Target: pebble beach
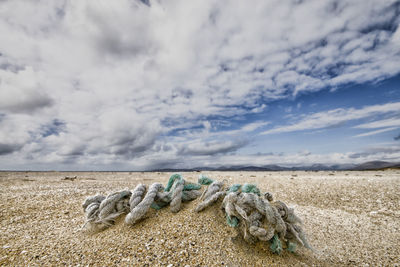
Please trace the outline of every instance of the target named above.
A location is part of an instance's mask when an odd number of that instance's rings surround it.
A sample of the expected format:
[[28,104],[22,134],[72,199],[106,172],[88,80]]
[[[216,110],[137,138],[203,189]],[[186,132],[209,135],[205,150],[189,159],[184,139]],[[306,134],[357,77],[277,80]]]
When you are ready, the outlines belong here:
[[[72,265],[95,266],[261,266],[271,265],[278,266],[400,266],[400,170],[387,170],[382,171],[340,171],[231,172],[206,172],[211,177],[218,180],[226,179],[230,183],[256,183],[263,192],[271,192],[276,200],[283,201],[295,209],[296,214],[303,219],[304,227],[313,251],[301,247],[294,253],[284,251],[281,255],[271,254],[267,241],[249,245],[237,234],[236,230],[228,226],[218,203],[198,214],[193,211],[199,200],[185,203],[181,211],[173,215],[168,208],[148,211],[145,219],[131,227],[124,224],[122,215],[112,227],[97,233],[89,233],[82,230],[84,215],[81,205],[86,197],[99,193],[104,194],[123,189],[132,189],[139,183],[150,184],[156,182],[166,183],[171,173],[155,172],[0,172],[0,266]],[[196,182],[199,172],[181,173],[187,181]]]

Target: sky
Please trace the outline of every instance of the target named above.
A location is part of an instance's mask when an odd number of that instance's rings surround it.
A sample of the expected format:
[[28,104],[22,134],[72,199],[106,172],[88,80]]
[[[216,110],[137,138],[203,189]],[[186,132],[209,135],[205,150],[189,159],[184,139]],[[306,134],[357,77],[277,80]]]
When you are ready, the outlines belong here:
[[261,166],[273,164],[292,166],[319,164],[356,164],[374,160],[400,162],[400,2],[389,0],[290,0],[286,1],[270,0],[239,1],[203,0],[40,1],[8,0],[0,2],[0,170],[148,170],[164,168],[186,168],[248,165]]

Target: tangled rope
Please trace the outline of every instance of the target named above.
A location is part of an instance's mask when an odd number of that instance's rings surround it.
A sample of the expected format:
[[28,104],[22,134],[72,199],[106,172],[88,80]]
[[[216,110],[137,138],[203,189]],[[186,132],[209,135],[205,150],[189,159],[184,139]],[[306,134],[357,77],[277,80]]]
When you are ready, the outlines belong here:
[[[273,198],[271,193],[267,192],[261,198],[261,193],[255,184],[235,184],[223,191],[221,182],[213,181],[205,193],[205,200],[198,205],[195,211],[199,212],[210,206],[218,200],[221,196],[225,195],[221,208],[225,211],[227,224],[232,227],[238,228],[247,242],[253,243],[258,240],[263,241],[268,241],[271,243],[270,248],[274,253],[280,254],[282,251],[282,245],[281,240],[285,241],[289,251],[295,252],[296,244],[312,249],[307,240],[306,235],[301,226],[302,222],[294,213],[294,209],[288,208],[286,204],[280,201],[273,202]],[[200,179],[205,179],[200,176],[199,183],[201,183]]]
[[[253,184],[234,184],[229,187],[225,187],[226,181],[217,181],[201,174],[197,183],[190,183],[184,180],[181,174],[172,174],[165,188],[161,183],[154,183],[148,188],[143,184],[138,184],[133,191],[125,190],[112,193],[106,196],[97,195],[86,198],[82,206],[84,210],[86,219],[83,228],[91,230],[102,230],[114,224],[116,218],[123,214],[127,214],[124,221],[128,225],[133,225],[144,218],[147,212],[151,208],[158,210],[169,205],[171,212],[176,213],[182,208],[182,202],[191,201],[199,197],[201,201],[193,211],[200,212],[222,200],[221,208],[225,213],[226,221],[229,226],[236,228],[246,241],[252,243],[258,241],[269,242],[271,251],[278,254],[283,251],[282,242],[286,243],[286,248],[291,252],[295,252],[297,244],[312,249],[307,240],[306,235],[301,226],[303,221],[294,213],[294,209],[290,208],[284,203],[280,201],[274,201],[271,193],[267,192],[262,194],[257,186]],[[202,186],[207,186],[203,193],[199,192]]]
[[146,214],[150,207],[158,210],[170,204],[170,211],[176,214],[181,208],[182,202],[194,200],[201,195],[201,185],[186,182],[180,174],[173,174],[170,178],[166,187],[159,183],[152,184],[147,191],[147,186],[143,184],[137,185],[133,192],[126,190],[113,193],[105,197],[101,195],[92,196],[87,198],[82,205],[85,212],[86,220],[83,226],[91,230],[102,230],[114,224],[116,218],[125,213],[128,213],[125,219],[125,224],[132,225],[141,220]]

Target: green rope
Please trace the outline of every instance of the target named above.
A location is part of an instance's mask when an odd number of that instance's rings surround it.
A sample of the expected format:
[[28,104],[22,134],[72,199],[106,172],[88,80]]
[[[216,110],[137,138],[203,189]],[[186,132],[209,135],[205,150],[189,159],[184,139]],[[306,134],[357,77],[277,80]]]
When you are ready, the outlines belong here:
[[186,191],[194,190],[198,190],[201,189],[201,185],[200,184],[192,183],[185,183],[183,190]]
[[249,184],[248,183],[244,184],[242,188],[242,192],[249,193],[253,193],[258,195],[259,197],[260,195],[260,191],[257,187],[257,186],[253,184]]
[[179,175],[179,178],[175,178],[175,180],[168,194],[168,198],[171,199],[172,199],[172,197],[177,186],[180,185],[184,185],[185,182],[181,175]]
[[158,201],[160,202],[154,202],[151,204],[151,208],[156,209],[154,210],[159,210],[163,208],[169,204],[164,202]]
[[169,179],[168,183],[167,184],[167,185],[164,190],[165,192],[169,192],[172,186],[177,179],[182,180],[183,180],[183,178],[181,174],[173,174]]
[[241,185],[239,184],[233,184],[233,185],[229,187],[228,192],[228,193],[235,192],[239,191],[241,187]]
[[[168,197],[170,199],[177,185],[185,182],[181,174],[173,174],[169,179],[168,183],[164,190],[165,192],[169,192]],[[161,201],[154,201],[150,207],[156,210],[159,210],[167,206],[168,206],[169,203],[167,202],[168,203]]]
[[295,253],[296,251],[296,244],[292,242],[288,241],[287,244],[287,250],[292,253]]
[[229,226],[233,227],[237,227],[239,223],[239,221],[237,217],[233,216],[232,217],[227,214],[226,215],[226,221]]
[[[186,182],[181,174],[173,174],[169,179],[167,184],[164,190],[166,192],[168,192],[168,199],[171,199],[173,193],[178,185],[183,184],[184,184],[184,186],[183,191],[186,191],[197,190],[201,189],[201,185],[199,184]],[[163,201],[156,201],[152,203],[151,208],[158,210],[159,210],[169,205],[168,201],[167,203]],[[183,192],[182,199],[184,199],[182,200],[189,199]]]
[[120,193],[120,197],[123,198],[130,196],[132,194],[128,191],[123,191]]
[[271,242],[270,248],[272,252],[277,254],[279,255],[282,251],[282,245],[280,240],[277,234],[275,234],[273,238],[269,241]]
[[200,174],[198,179],[198,183],[202,185],[209,185],[214,182],[214,180],[202,174]]

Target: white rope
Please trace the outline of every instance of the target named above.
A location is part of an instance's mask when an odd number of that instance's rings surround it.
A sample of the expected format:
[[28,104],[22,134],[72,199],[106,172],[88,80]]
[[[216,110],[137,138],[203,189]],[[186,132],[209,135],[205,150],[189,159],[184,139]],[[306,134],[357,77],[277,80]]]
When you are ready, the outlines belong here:
[[135,188],[133,192],[132,193],[131,197],[129,201],[130,209],[131,210],[139,204],[142,200],[146,190],[146,185],[142,184],[138,184]]
[[210,196],[198,205],[195,210],[197,212],[199,212],[210,206],[214,203],[218,201],[218,199],[226,194],[226,192],[215,192],[214,194]]
[[227,193],[223,191],[221,191],[223,187],[224,182],[214,181],[208,187],[203,193],[201,199],[204,199],[195,209],[196,212],[199,212],[210,206],[217,201],[220,197],[225,195]]
[[107,196],[107,198],[100,203],[97,223],[102,223],[105,225],[109,226],[113,224],[115,218],[128,211],[128,207],[129,199],[131,195],[131,191],[123,190],[125,191],[116,192]]
[[181,208],[182,198],[182,194],[184,186],[184,181],[182,180],[177,180],[175,186],[172,187],[172,195],[170,205],[171,206],[170,208],[171,212],[175,213],[179,211]]
[[163,188],[162,184],[158,183],[153,183],[150,187],[147,193],[144,198],[137,206],[132,209],[130,213],[126,216],[125,220],[126,224],[131,225],[135,224],[135,223],[143,217],[150,207],[153,202],[155,197],[156,197],[158,191],[163,189]]

